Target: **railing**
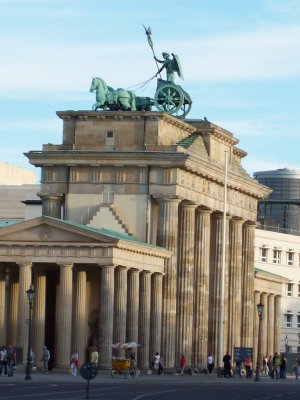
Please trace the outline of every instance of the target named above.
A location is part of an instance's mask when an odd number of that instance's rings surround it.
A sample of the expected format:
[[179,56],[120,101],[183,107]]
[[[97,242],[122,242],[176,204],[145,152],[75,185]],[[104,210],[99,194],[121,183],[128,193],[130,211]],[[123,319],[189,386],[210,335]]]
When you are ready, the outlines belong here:
[[291,229],[283,228],[282,228],[278,226],[272,226],[263,224],[258,222],[257,225],[257,229],[258,229],[275,232],[287,234],[298,236],[300,236],[300,231],[290,228]]

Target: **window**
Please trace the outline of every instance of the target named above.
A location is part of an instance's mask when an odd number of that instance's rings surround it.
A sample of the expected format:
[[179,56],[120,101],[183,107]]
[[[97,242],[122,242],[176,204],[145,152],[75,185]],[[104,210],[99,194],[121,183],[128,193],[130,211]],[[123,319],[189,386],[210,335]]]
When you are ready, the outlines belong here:
[[291,311],[287,311],[287,313],[285,315],[285,327],[287,328],[291,328],[292,326],[292,315]]
[[300,297],[300,284],[298,284],[298,297]]
[[298,264],[300,268],[300,254],[298,254]]
[[297,328],[300,328],[300,314],[298,311],[297,320]]
[[260,261],[263,262],[267,262],[267,249],[262,247],[261,249],[260,247]]
[[106,144],[107,148],[112,150],[114,146],[115,142],[115,132],[113,131],[106,131]]
[[273,250],[273,263],[280,264],[281,258],[281,251],[279,250]]
[[294,263],[294,253],[292,252],[287,252],[287,265],[292,266]]
[[286,296],[291,297],[293,294],[293,284],[291,283],[287,283],[286,286]]
[[297,346],[297,353],[300,353],[300,346]]

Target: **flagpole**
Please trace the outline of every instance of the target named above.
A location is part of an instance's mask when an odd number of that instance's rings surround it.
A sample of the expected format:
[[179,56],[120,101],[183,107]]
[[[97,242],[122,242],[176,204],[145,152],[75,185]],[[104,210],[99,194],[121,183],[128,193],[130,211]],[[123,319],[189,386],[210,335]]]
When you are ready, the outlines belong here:
[[227,167],[228,162],[227,158],[228,154],[225,150],[225,160],[224,183],[224,194],[223,217],[222,245],[221,271],[220,278],[219,310],[218,331],[218,377],[221,377],[223,355],[223,351],[224,343],[223,345],[224,337],[224,294],[225,272],[226,250],[226,227],[227,205],[227,178],[228,170],[227,172],[228,165]]

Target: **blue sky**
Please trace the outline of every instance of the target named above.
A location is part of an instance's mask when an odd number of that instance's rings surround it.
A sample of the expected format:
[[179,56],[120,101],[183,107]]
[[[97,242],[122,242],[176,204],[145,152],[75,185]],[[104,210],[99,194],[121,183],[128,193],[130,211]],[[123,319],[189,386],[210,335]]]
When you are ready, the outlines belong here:
[[[179,54],[186,80],[177,82],[192,96],[193,105],[189,118],[206,118],[232,132],[240,142],[238,146],[248,153],[242,164],[250,172],[287,167],[300,170],[299,147],[300,61],[300,0],[158,0],[111,0],[107,2],[99,0],[0,0],[0,37],[1,51],[0,96],[0,126],[1,138],[0,161],[35,170],[28,162],[23,152],[42,149],[42,144],[49,143],[59,144],[62,140],[62,124],[54,112],[60,110],[89,110],[94,102],[94,95],[89,92],[92,76],[100,76],[112,87],[128,87],[147,80],[156,73],[156,67],[141,24],[151,26],[155,52],[160,58],[163,51]],[[140,95],[153,97],[156,89],[154,80]]]

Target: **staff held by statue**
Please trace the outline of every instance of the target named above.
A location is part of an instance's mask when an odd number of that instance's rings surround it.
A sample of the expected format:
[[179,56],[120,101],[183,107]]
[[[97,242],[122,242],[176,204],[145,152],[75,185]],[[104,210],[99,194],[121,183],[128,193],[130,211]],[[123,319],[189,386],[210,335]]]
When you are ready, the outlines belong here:
[[148,42],[153,54],[157,67],[160,78],[161,78],[160,70],[156,57],[154,50],[153,42],[151,36],[152,34],[150,25],[147,29],[143,24],[143,28],[144,27]]

